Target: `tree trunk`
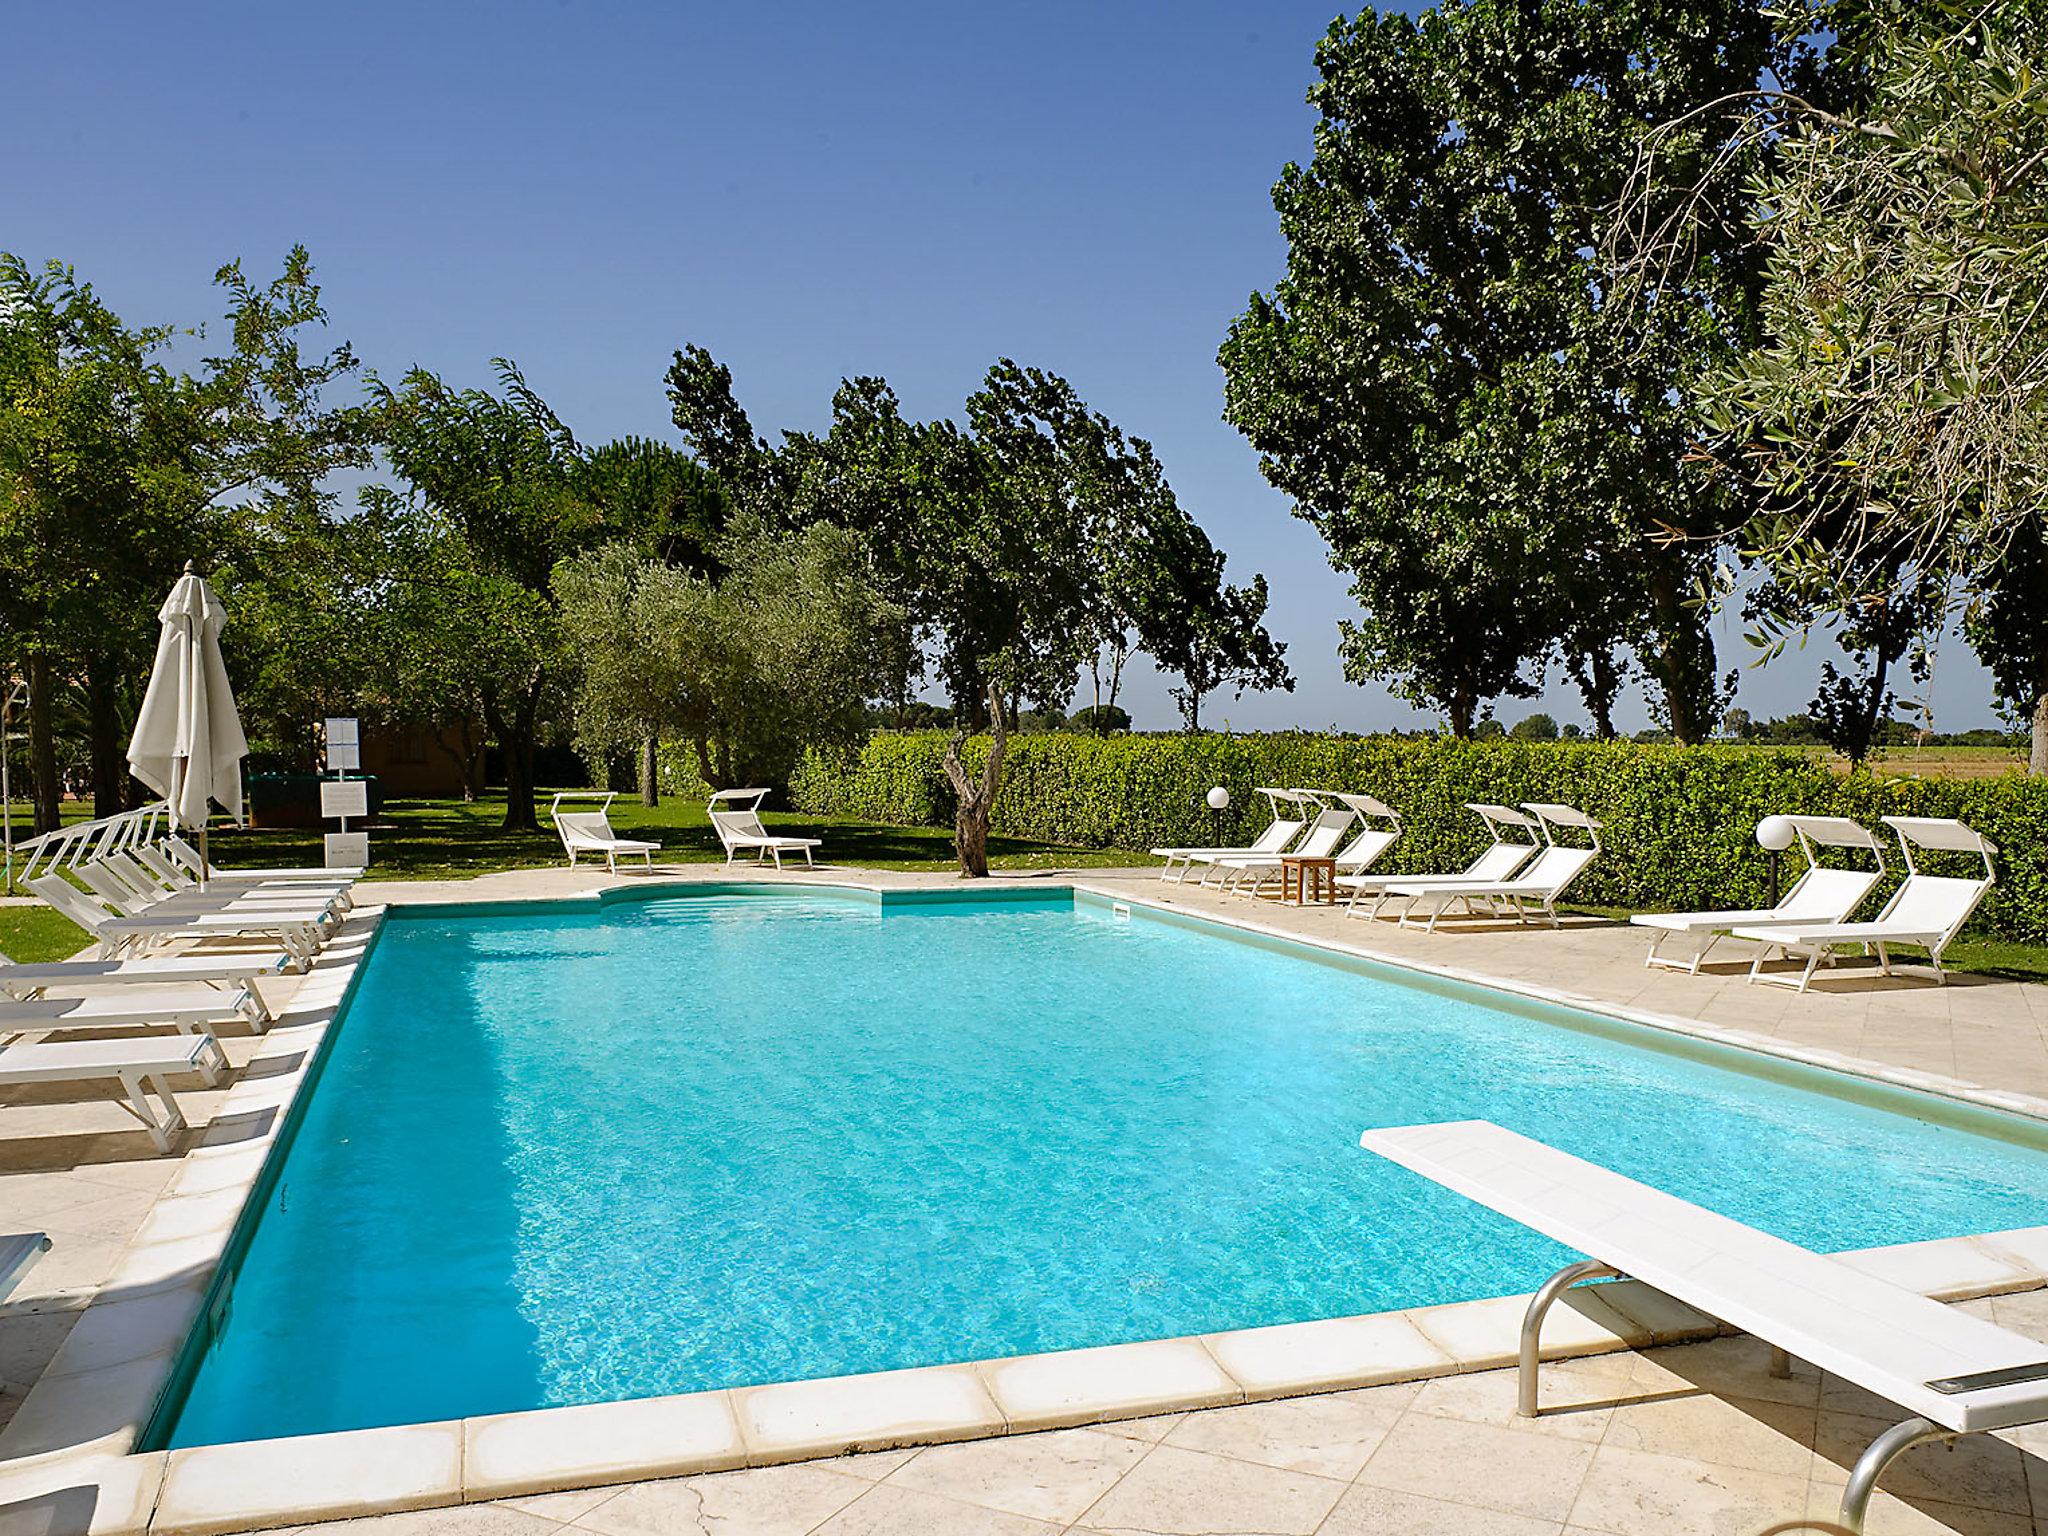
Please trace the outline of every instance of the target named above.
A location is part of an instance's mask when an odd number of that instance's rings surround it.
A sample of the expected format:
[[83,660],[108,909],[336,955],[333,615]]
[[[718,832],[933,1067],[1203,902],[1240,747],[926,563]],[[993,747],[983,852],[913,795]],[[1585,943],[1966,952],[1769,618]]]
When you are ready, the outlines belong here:
[[642,742],[639,763],[639,792],[642,805],[651,808],[658,807],[660,802],[657,753],[658,741],[651,734]]
[[120,738],[113,673],[117,670],[106,658],[98,657],[87,662],[86,675],[89,715],[89,750],[95,817],[111,817],[125,809],[127,766],[125,754]]
[[506,830],[538,830],[533,763],[537,710],[544,679],[537,674],[518,700],[509,719],[499,706],[494,692],[484,697],[485,721],[503,753],[506,778],[506,811],[500,826]]
[[2048,776],[2048,686],[2043,686],[2037,691],[2031,721],[2031,736],[2028,771],[2031,776]]
[[1673,572],[1662,562],[1653,562],[1649,574],[1649,590],[1656,633],[1648,662],[1660,686],[1672,734],[1681,745],[1699,745],[1711,734],[1715,683],[1712,638],[1696,612],[1688,607]]
[[1467,692],[1458,692],[1445,702],[1445,714],[1453,738],[1459,740],[1471,740],[1477,705],[1477,697]]
[[1616,664],[1612,651],[1604,646],[1597,646],[1581,654],[1568,655],[1566,663],[1592,719],[1598,740],[1614,740],[1618,734],[1612,720],[1612,705],[1620,687],[1622,668]]
[[985,878],[988,874],[988,842],[992,807],[999,789],[1008,733],[1000,688],[992,681],[989,685],[991,744],[979,781],[967,773],[962,752],[969,735],[965,723],[957,723],[949,739],[942,763],[956,797],[956,854],[964,878]]
[[57,771],[50,659],[46,652],[30,651],[28,659],[30,762],[35,833],[40,834],[56,830],[61,820],[62,785]]

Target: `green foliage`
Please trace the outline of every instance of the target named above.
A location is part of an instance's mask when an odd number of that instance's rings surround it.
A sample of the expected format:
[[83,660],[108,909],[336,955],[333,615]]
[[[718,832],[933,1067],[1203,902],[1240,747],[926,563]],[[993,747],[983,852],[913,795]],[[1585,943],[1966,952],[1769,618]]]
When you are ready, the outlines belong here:
[[[157,608],[186,560],[194,561],[228,589],[284,560],[283,550],[322,518],[331,500],[322,483],[330,469],[367,462],[362,411],[323,404],[322,392],[357,367],[347,344],[309,356],[303,338],[326,321],[307,253],[295,247],[276,280],[257,284],[233,263],[214,274],[226,297],[230,345],[190,372],[171,367],[163,354],[178,333],[172,326],[129,327],[67,268],[53,262],[37,272],[15,256],[0,255],[0,660],[28,671],[36,697],[29,720],[38,820],[47,827],[56,813],[54,696],[75,680],[85,689],[95,791],[103,810],[121,801],[126,779],[122,722],[155,650]],[[244,654],[259,655],[277,634],[259,623],[240,634]]]
[[936,673],[961,731],[986,724],[993,744],[972,782],[954,758],[959,853],[964,872],[986,873],[987,808],[1000,790],[1005,739],[1028,704],[1044,716],[1064,708],[1084,663],[1094,675],[1098,702],[1112,705],[1127,655],[1141,647],[1184,681],[1175,694],[1192,725],[1205,695],[1221,687],[1292,687],[1280,647],[1262,627],[1267,598],[1262,577],[1242,588],[1223,584],[1223,556],[1179,506],[1150,447],[1089,408],[1064,378],[1001,358],[965,402],[965,421],[909,422],[884,380],[868,377],[842,380],[824,436],[788,432],[778,450],[759,437],[733,396],[730,372],[695,346],[676,353],[667,381],[676,424],[705,463],[764,526],[832,525],[859,533],[881,591],[902,613],[895,631],[877,637],[877,659],[891,681],[884,695],[905,716],[918,678]]
[[[1088,737],[1064,734],[1011,739],[1008,788],[993,821],[997,833],[1078,845],[1137,848],[1212,841],[1207,789],[1224,784],[1233,798],[1223,826],[1225,841],[1249,841],[1267,821],[1258,785],[1299,785],[1370,791],[1404,814],[1404,835],[1384,867],[1406,873],[1462,867],[1485,837],[1466,801],[1573,803],[1603,820],[1604,854],[1573,892],[1585,904],[1639,910],[1761,906],[1766,893],[1766,863],[1754,840],[1755,823],[1769,813],[1848,814],[1875,828],[1885,814],[1957,816],[2001,844],[1997,884],[1982,911],[1978,930],[2009,941],[2048,942],[2048,783],[2013,775],[1972,780],[1915,780],[1836,775],[1809,754],[1755,749],[1600,742],[1550,744],[1288,734]],[[919,825],[943,825],[953,812],[941,761],[945,742],[937,733],[882,733],[856,755],[809,754],[792,784],[793,801],[805,811]],[[986,744],[978,740],[967,747],[971,765]]]
[[[1347,677],[1388,681],[1404,698],[1444,710],[1455,735],[1469,735],[1488,699],[1529,696],[1553,653],[1565,660],[1603,731],[1632,649],[1657,681],[1674,731],[1701,740],[1712,724],[1716,692],[1711,637],[1688,599],[1713,547],[1655,536],[1720,526],[1728,497],[1687,462],[1698,419],[1675,383],[1743,341],[1752,276],[1736,229],[1681,280],[1618,296],[1598,251],[1647,127],[1752,84],[1780,53],[1770,22],[1751,0],[1651,0],[1590,6],[1573,0],[1448,0],[1416,17],[1372,12],[1335,23],[1319,48],[1310,102],[1320,115],[1312,161],[1285,167],[1273,197],[1289,247],[1288,271],[1270,295],[1256,295],[1223,344],[1227,416],[1261,452],[1264,471],[1323,535],[1366,615],[1342,631]],[[1648,201],[1659,214],[1707,168],[1717,184],[1740,174],[1713,131],[1697,124],[1671,142]]]
[[808,743],[843,745],[859,737],[868,701],[885,687],[881,639],[896,629],[901,619],[868,579],[865,548],[856,534],[821,524],[793,533],[775,533],[744,517],[709,549],[725,573],[717,580],[637,555],[628,545],[614,545],[558,564],[552,583],[577,677],[575,709],[579,747],[599,755],[678,733],[694,743],[697,776],[714,787],[783,783]]
[[1724,439],[1731,476],[1754,482],[1765,502],[1741,538],[1775,577],[1757,611],[1761,639],[1781,645],[1787,631],[1833,616],[1849,649],[1871,654],[1868,679],[1830,678],[1814,708],[1846,752],[1859,757],[1885,700],[1885,666],[1945,618],[1949,585],[1959,579],[1972,594],[1969,631],[1998,676],[2002,694],[2034,727],[2033,771],[2048,774],[2048,611],[2042,596],[2043,497],[2048,495],[2048,69],[2048,8],[2033,0],[1977,7],[1937,1],[1909,7],[1857,0],[1837,7],[1829,79],[1852,83],[1827,105],[1769,89],[1751,94],[1747,132],[1776,146],[1772,170],[1749,187],[1746,215],[1767,255],[1762,344],[1697,381],[1698,397]]

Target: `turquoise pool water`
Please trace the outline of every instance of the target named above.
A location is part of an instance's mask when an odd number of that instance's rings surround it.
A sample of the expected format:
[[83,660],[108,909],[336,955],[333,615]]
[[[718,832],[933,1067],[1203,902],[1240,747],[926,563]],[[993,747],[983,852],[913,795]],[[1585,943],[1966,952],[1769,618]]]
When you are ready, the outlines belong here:
[[1833,1249],[2048,1222],[2048,1153],[1175,923],[1114,915],[1059,892],[1041,900],[889,906],[838,894],[717,894],[495,915],[396,914],[386,922],[167,1441],[179,1445],[416,1421],[1203,1332],[1527,1290],[1563,1258],[1550,1244],[1357,1148],[1364,1126],[1485,1116],[1802,1243]]

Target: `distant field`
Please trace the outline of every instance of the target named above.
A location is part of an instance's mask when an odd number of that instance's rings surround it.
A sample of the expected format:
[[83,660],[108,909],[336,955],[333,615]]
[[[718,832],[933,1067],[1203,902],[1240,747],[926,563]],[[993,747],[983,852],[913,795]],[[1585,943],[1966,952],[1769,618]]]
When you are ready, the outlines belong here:
[[[1938,778],[1984,778],[2025,771],[2027,755],[2021,747],[1944,746],[1922,748],[1900,747],[1882,749],[1872,758],[1871,771],[1882,776]],[[1846,774],[1847,760],[1831,755],[1830,764]]]

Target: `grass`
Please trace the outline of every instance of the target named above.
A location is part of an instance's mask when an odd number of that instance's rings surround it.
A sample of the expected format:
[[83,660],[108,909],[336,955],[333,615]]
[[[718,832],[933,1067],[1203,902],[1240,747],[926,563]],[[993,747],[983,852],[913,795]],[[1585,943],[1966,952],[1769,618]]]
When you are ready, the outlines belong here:
[[[558,866],[563,860],[561,844],[550,826],[533,833],[503,829],[503,798],[495,795],[470,805],[450,800],[393,800],[370,829],[374,874],[382,878],[450,879],[506,869]],[[762,818],[772,831],[824,839],[822,855],[833,862],[910,870],[945,870],[955,867],[949,831],[936,828],[906,827],[769,812]],[[673,863],[723,862],[724,856],[701,802],[666,796],[659,807],[645,807],[624,794],[610,808],[611,823],[622,836],[643,836],[662,843],[661,861]],[[212,833],[212,848],[224,865],[318,864],[322,856],[319,831],[225,828]],[[1006,870],[1106,866],[1149,862],[1145,856],[1121,850],[1083,849],[1015,839],[991,838],[991,867]],[[545,823],[547,796],[544,791],[540,810]]]

